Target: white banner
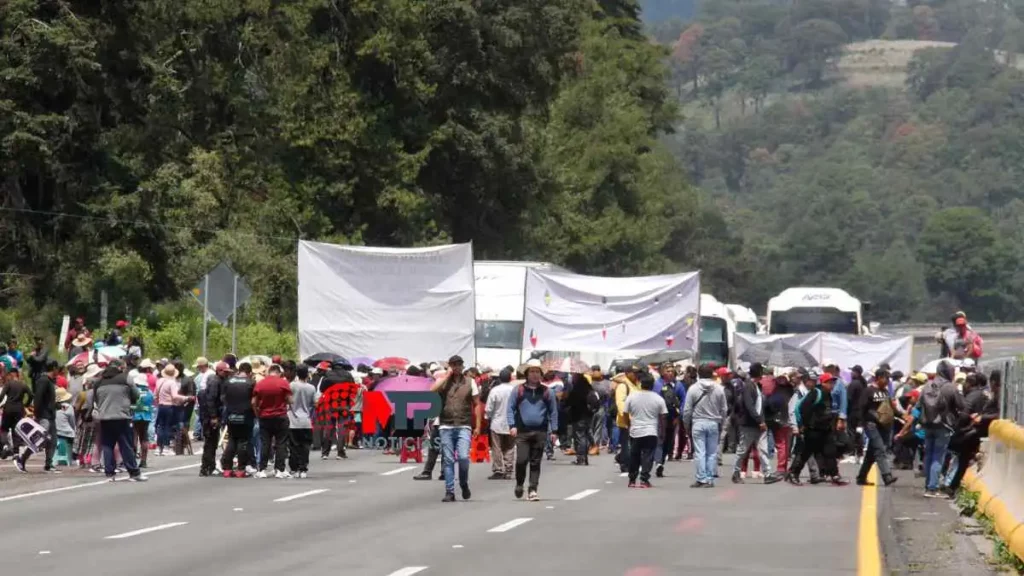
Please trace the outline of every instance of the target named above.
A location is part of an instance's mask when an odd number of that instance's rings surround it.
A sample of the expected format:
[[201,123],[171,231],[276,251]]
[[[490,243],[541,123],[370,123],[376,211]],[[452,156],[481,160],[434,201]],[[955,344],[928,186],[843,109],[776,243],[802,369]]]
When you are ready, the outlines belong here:
[[[847,370],[857,364],[868,370],[887,362],[893,370],[899,370],[909,374],[912,369],[913,337],[862,336],[833,333],[820,333],[789,335],[759,335],[736,333],[735,338],[736,357],[739,362],[759,362],[771,364],[775,367],[809,367],[818,365],[827,360],[836,362],[842,370]],[[771,357],[773,361],[766,361],[764,357]]]
[[471,244],[409,249],[358,247],[300,241],[298,249],[298,298],[299,348],[301,359],[320,352],[332,352],[343,356],[404,357],[415,363],[446,360],[453,354],[460,354],[468,365],[475,363],[474,275]]
[[583,352],[621,352],[644,353],[665,350],[687,350],[697,354],[699,324],[698,320],[700,287],[699,273],[695,272],[672,275],[626,278],[595,277],[573,274],[566,271],[532,269],[527,272],[523,344],[525,350],[541,350]]

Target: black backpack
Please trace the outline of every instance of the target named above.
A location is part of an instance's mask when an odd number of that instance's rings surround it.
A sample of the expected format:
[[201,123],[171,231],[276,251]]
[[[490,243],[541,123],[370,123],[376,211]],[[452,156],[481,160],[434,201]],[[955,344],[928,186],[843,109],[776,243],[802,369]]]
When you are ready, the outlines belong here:
[[767,426],[774,429],[780,428],[785,424],[788,419],[788,400],[785,395],[777,388],[773,393],[764,399],[764,417]]
[[600,410],[602,404],[601,399],[599,393],[595,390],[591,389],[587,395],[586,399],[586,403],[588,408],[591,412],[596,413]]
[[924,386],[920,396],[921,400],[921,425],[926,428],[935,428],[943,426],[945,422],[944,417],[945,407],[941,392],[941,385],[933,380]]
[[669,411],[678,412],[681,405],[679,397],[676,393],[674,387],[671,383],[665,382],[661,391],[662,396],[665,401]]

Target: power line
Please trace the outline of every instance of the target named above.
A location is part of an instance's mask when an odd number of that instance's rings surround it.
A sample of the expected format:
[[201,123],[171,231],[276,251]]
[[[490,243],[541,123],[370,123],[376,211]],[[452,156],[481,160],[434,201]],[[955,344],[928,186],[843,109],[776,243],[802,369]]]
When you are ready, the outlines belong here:
[[15,213],[31,214],[69,218],[119,224],[133,226],[137,228],[158,228],[184,230],[200,232],[225,233],[231,235],[295,241],[299,240],[300,236],[285,236],[229,230],[217,228],[211,229],[194,226],[174,225],[138,220],[127,220],[109,216],[94,216],[64,212],[0,206],[0,211]]

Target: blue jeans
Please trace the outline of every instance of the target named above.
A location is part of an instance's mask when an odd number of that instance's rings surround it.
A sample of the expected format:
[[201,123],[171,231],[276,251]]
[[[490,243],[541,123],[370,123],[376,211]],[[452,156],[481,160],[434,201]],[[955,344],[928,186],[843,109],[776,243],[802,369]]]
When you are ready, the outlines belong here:
[[439,430],[442,449],[442,468],[444,475],[446,493],[454,493],[455,477],[455,461],[457,456],[459,469],[459,482],[461,487],[468,487],[468,479],[470,464],[469,455],[471,436],[471,429],[464,427],[458,428],[443,428]]
[[176,411],[174,406],[166,405],[162,405],[158,407],[157,416],[157,442],[158,446],[161,450],[171,445],[176,427]]
[[617,452],[620,442],[620,430],[617,426],[613,426],[611,432],[610,436],[609,449],[610,452]]
[[250,445],[252,448],[253,458],[255,462],[255,467],[259,470],[262,463],[262,451],[261,453],[262,445],[260,431],[259,419],[257,417],[254,422],[252,437],[250,441]]
[[925,429],[924,450],[924,469],[926,476],[926,491],[934,491],[938,490],[939,478],[951,436],[951,431],[945,428]]
[[719,424],[713,420],[697,419],[692,422],[691,428],[695,466],[695,480],[700,483],[707,484],[714,484],[714,473],[717,467],[719,435]]

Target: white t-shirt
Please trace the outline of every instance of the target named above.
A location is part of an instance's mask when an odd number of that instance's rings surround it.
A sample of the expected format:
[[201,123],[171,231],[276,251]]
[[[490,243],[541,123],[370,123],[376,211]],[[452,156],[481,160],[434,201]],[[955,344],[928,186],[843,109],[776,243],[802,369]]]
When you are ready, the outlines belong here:
[[625,411],[630,417],[630,424],[629,433],[631,438],[639,438],[658,435],[659,416],[668,414],[667,406],[662,396],[651,391],[642,390],[631,394],[626,398]]
[[[479,386],[475,380],[470,379],[471,387],[471,391],[472,397],[477,398],[479,397],[480,391]],[[472,426],[459,426],[459,427],[448,425],[441,425],[439,428],[440,430],[456,428],[463,428],[472,429]],[[439,424],[439,416],[436,420]],[[475,405],[473,408],[475,413]],[[475,422],[475,415],[474,420]]]

